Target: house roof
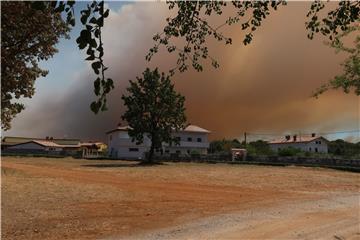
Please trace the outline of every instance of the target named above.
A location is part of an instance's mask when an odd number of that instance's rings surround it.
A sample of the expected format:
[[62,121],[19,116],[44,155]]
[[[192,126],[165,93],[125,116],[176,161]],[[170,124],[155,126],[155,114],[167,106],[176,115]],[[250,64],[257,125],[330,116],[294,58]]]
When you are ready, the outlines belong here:
[[41,140],[32,140],[30,141],[24,142],[11,145],[12,146],[16,146],[30,143],[34,143],[45,147],[49,147],[64,148],[69,148],[80,147],[79,143],[78,145],[71,144],[69,145],[61,145],[51,141]]
[[182,131],[191,132],[200,132],[205,133],[209,133],[211,132],[207,130],[202,128],[195,125],[189,125]]
[[38,140],[34,140],[29,142],[33,142],[46,147],[60,147],[62,146],[50,141]]
[[[202,128],[195,125],[189,125],[182,130],[179,131],[190,132],[196,132],[205,133],[209,133],[211,132],[207,130]],[[111,130],[105,133],[108,134],[109,134],[113,132],[120,131],[127,131],[132,128],[129,126],[120,126],[115,129]]]
[[290,136],[290,138],[288,140],[284,137],[280,139],[274,140],[269,142],[269,144],[275,144],[292,143],[307,143],[320,138],[325,140],[326,141],[328,140],[321,136],[310,137],[312,136],[297,136],[295,142],[293,136]]
[[113,132],[120,131],[127,131],[132,128],[129,126],[118,126],[118,127],[114,129],[107,132],[105,133],[108,134],[109,134]]
[[36,141],[48,141],[56,143],[62,145],[76,145],[81,141],[78,139],[58,139],[54,138],[50,140],[50,139],[37,138],[21,137],[5,136],[2,140],[1,144],[4,145],[15,145],[21,143],[27,143],[27,142],[35,140]]

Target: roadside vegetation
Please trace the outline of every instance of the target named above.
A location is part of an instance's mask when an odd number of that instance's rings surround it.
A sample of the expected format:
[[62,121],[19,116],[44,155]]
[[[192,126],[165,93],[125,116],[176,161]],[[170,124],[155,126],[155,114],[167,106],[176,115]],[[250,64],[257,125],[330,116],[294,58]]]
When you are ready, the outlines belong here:
[[229,154],[232,148],[242,148],[246,149],[249,156],[286,156],[303,157],[326,158],[332,158],[355,159],[360,159],[360,142],[354,143],[349,142],[339,139],[333,141],[329,141],[328,146],[328,153],[305,152],[293,147],[285,148],[277,152],[272,151],[269,145],[266,141],[260,140],[250,142],[246,144],[236,139],[231,140],[225,139],[220,140],[215,140],[210,143],[209,154]]

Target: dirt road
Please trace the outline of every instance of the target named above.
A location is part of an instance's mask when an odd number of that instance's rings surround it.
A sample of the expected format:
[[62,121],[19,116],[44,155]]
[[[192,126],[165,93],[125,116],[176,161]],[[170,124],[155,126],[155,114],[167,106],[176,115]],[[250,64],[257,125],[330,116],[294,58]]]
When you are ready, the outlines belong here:
[[222,164],[167,164],[162,166],[138,167],[131,163],[119,161],[91,161],[67,159],[2,158],[2,238],[7,239],[168,239],[280,239],[307,239],[322,237],[329,239],[356,239],[360,236],[359,223],[360,211],[359,200],[360,174],[317,168],[246,166],[234,166]]

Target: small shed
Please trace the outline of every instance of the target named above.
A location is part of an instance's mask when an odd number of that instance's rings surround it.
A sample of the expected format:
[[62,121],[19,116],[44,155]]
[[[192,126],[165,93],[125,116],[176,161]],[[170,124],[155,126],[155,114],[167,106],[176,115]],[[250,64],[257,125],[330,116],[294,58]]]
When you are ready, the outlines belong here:
[[232,148],[231,151],[232,157],[232,161],[241,160],[245,160],[247,155],[247,151],[246,149],[238,148]]

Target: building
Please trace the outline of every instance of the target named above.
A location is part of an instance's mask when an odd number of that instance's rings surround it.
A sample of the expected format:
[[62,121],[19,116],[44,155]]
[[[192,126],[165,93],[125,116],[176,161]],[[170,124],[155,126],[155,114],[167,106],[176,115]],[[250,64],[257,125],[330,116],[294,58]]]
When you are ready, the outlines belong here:
[[44,151],[59,152],[63,150],[63,146],[57,144],[53,142],[41,140],[32,140],[30,141],[24,142],[12,145],[7,147],[8,150],[24,150],[22,151],[26,152],[26,150],[40,151]]
[[51,137],[41,138],[37,138],[19,137],[7,136],[3,138],[1,144],[1,149],[3,150],[10,146],[18,144],[23,143],[29,142],[34,140],[37,141],[50,141],[60,145],[76,145],[80,144],[80,139],[58,139]]
[[92,158],[103,157],[106,152],[106,144],[99,142],[80,142],[80,140],[74,139],[60,139],[48,138],[44,139],[36,138],[10,137],[4,137],[2,144],[2,149],[4,153],[37,154],[62,155],[67,156],[74,156],[86,158]]
[[314,134],[310,135],[312,136],[298,136],[296,135],[292,136],[288,135],[281,139],[276,140],[272,141],[269,142],[269,145],[272,150],[276,152],[282,149],[290,147],[296,148],[302,150],[300,151],[309,152],[328,153],[328,140],[321,136],[317,136]]
[[[163,143],[162,148],[157,150],[155,154],[162,155],[169,155],[174,154],[179,155],[202,154],[206,154],[209,147],[208,137],[209,131],[194,125],[189,125],[185,128],[177,132],[173,132],[173,137],[177,137],[179,141],[179,145],[173,144],[171,145]],[[144,136],[144,141],[140,144],[136,144],[136,142],[133,142],[131,138],[128,134],[129,126],[120,126],[108,132],[107,131],[108,145],[108,155],[113,158],[134,159],[145,159],[145,153],[149,151],[151,145],[151,141],[148,137]]]
[[232,161],[241,160],[246,160],[247,152],[248,151],[244,148],[231,148]]

